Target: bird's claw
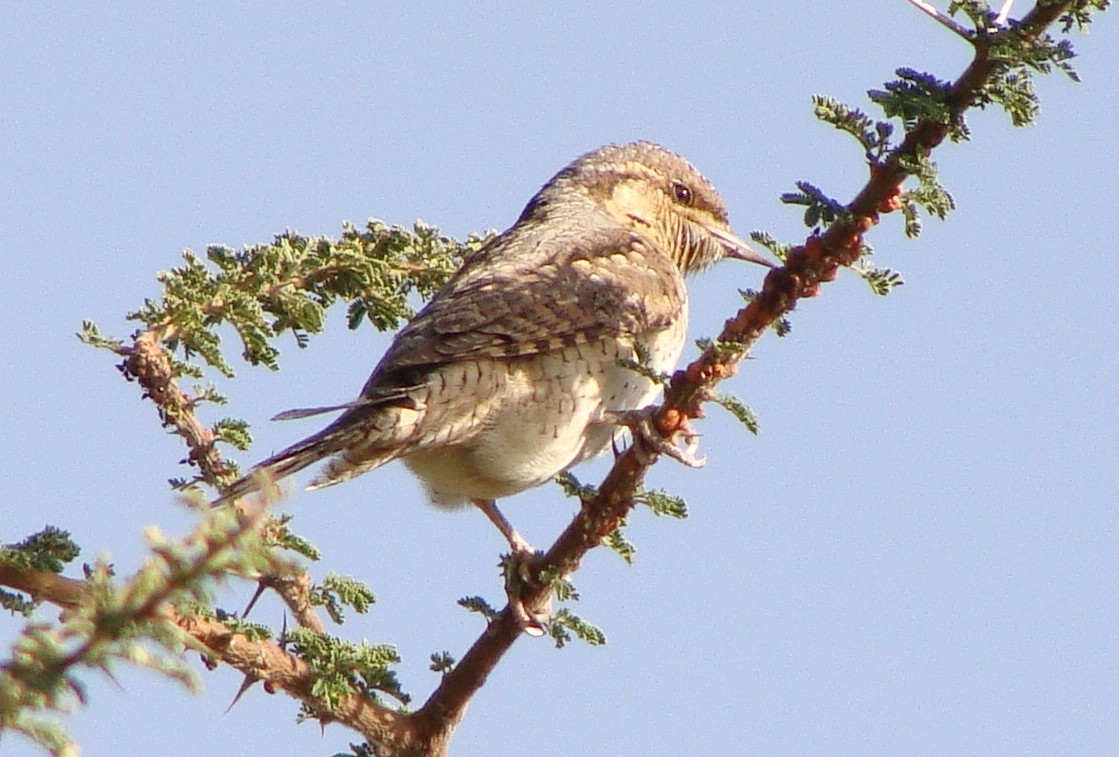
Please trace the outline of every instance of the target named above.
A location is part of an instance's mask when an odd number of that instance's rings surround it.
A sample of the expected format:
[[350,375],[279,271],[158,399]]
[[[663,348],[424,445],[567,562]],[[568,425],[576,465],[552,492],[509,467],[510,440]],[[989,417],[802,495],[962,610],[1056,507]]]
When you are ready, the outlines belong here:
[[643,464],[649,464],[657,454],[663,454],[688,467],[699,468],[707,464],[706,456],[696,456],[700,436],[685,419],[681,423],[678,432],[683,438],[686,446],[682,448],[678,446],[670,439],[666,439],[656,425],[655,418],[659,409],[656,405],[625,411],[606,411],[606,420],[629,428],[633,436],[635,453]]
[[533,581],[533,564],[541,561],[544,553],[530,549],[522,550],[515,547],[513,553],[503,558],[502,564],[505,580],[505,588],[511,612],[525,634],[534,637],[541,637],[547,634],[552,620],[552,606],[550,591],[541,606],[530,610],[526,605],[522,596],[525,585]]

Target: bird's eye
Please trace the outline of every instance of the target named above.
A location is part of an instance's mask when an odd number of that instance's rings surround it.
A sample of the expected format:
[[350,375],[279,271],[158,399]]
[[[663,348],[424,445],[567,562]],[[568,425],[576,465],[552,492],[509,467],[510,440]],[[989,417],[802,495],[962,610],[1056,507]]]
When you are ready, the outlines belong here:
[[671,186],[675,199],[682,204],[686,206],[691,206],[693,202],[693,195],[689,187],[680,182],[673,182]]

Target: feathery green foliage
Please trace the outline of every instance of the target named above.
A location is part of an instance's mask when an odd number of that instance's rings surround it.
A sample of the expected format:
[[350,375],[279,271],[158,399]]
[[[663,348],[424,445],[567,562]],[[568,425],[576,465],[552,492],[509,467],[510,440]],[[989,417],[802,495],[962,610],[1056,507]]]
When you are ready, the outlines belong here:
[[565,471],[555,477],[555,481],[561,488],[565,496],[577,498],[583,503],[591,502],[598,495],[598,488],[592,485],[584,484],[577,479],[574,474],[569,471]]
[[549,629],[551,635],[557,648],[562,648],[571,641],[573,635],[591,646],[598,646],[606,644],[606,636],[600,629],[569,610],[565,608],[556,612]]
[[344,621],[343,605],[349,607],[359,614],[365,614],[376,600],[372,590],[365,584],[351,577],[328,573],[321,584],[312,587],[310,599],[312,605],[324,607],[334,623],[341,625]]
[[460,598],[456,603],[471,612],[479,613],[485,617],[487,621],[492,621],[497,618],[499,612],[485,600],[479,596],[471,596]]
[[670,381],[671,374],[653,369],[650,363],[650,354],[647,345],[637,340],[634,344],[635,359],[616,358],[615,363],[619,366],[633,371],[645,377],[656,384],[665,385]]
[[803,181],[796,181],[797,192],[786,193],[781,195],[781,202],[792,205],[800,205],[805,207],[804,224],[810,228],[825,225],[829,225],[841,219],[849,219],[850,215],[843,204],[831,197],[809,182]]
[[628,564],[632,564],[636,555],[636,548],[634,544],[628,540],[624,533],[624,529],[628,523],[627,519],[621,518],[615,528],[603,539],[603,544],[616,553]]
[[456,659],[447,651],[443,651],[439,653],[432,653],[430,656],[431,663],[429,667],[431,671],[445,675],[453,669],[456,663]]
[[635,496],[635,503],[645,505],[658,517],[667,517],[679,519],[684,519],[688,517],[688,508],[684,499],[660,489],[653,490],[640,490]]
[[276,637],[273,629],[265,624],[254,622],[220,610],[210,610],[207,606],[198,605],[190,610],[200,617],[212,618],[221,622],[232,632],[242,635],[251,641],[266,641]]
[[348,697],[356,695],[364,696],[375,702],[384,703],[380,694],[386,694],[406,706],[411,698],[402,691],[391,666],[401,662],[396,649],[389,645],[372,645],[365,641],[355,644],[327,634],[320,634],[305,628],[294,628],[287,633],[285,640],[290,643],[292,651],[309,664],[316,674],[312,694],[319,700],[322,714],[330,715]]
[[80,548],[70,537],[69,533],[52,526],[47,526],[38,532],[29,536],[17,543],[0,547],[0,564],[6,565],[19,569],[31,569],[53,573],[59,573],[80,554]]
[[727,394],[717,394],[712,397],[712,401],[725,409],[741,423],[752,434],[757,435],[759,431],[759,425],[757,417],[752,409],[735,396]]
[[[65,618],[57,624],[31,623],[14,643],[11,658],[0,665],[0,728],[22,733],[58,755],[74,754],[74,746],[58,723],[41,714],[47,711],[65,711],[84,700],[84,688],[76,673],[82,669],[108,672],[114,664],[127,663],[148,668],[175,680],[193,690],[199,688],[196,677],[179,654],[183,646],[197,646],[162,607],[209,605],[214,582],[230,575],[251,576],[265,571],[280,574],[291,571],[291,564],[276,557],[258,536],[258,518],[239,518],[231,510],[209,510],[187,537],[172,541],[151,526],[145,534],[151,554],[136,573],[125,580],[117,580],[108,564],[99,560],[88,570],[77,604],[69,608]],[[65,535],[55,530],[24,541],[26,558],[52,572],[61,556],[76,554]]]

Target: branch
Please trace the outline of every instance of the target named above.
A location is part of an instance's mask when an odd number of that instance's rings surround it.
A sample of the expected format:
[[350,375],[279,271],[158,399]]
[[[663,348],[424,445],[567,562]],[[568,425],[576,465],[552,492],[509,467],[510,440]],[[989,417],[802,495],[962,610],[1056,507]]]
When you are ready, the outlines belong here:
[[[325,636],[323,623],[313,609],[321,590],[332,616],[338,611],[339,587],[314,587],[305,572],[297,575],[274,555],[277,543],[311,557],[314,548],[287,532],[283,522],[267,518],[262,500],[202,520],[189,540],[174,545],[151,531],[152,556],[135,576],[116,586],[106,566],[84,581],[65,578],[26,561],[0,563],[0,583],[68,609],[59,625],[24,635],[13,661],[0,668],[0,707],[0,727],[21,731],[60,754],[73,748],[60,728],[36,719],[34,711],[56,707],[65,696],[81,696],[71,668],[81,665],[101,668],[110,656],[159,668],[186,681],[188,674],[172,661],[145,653],[132,636],[118,634],[122,624],[135,624],[140,638],[153,638],[168,646],[187,642],[211,659],[227,662],[253,680],[263,680],[268,690],[286,689],[325,722],[341,720],[375,743],[408,743],[397,712],[374,701],[379,690],[407,701],[377,658],[384,650],[357,646],[358,670],[325,669],[315,649],[331,654],[347,646]],[[274,366],[275,350],[266,340],[289,329],[299,337],[321,329],[323,309],[341,297],[349,299],[351,328],[366,319],[381,329],[391,328],[410,312],[406,299],[412,291],[428,296],[448,276],[462,256],[484,244],[485,236],[470,237],[464,244],[440,236],[434,228],[418,222],[411,231],[370,220],[362,232],[347,224],[340,241],[287,234],[239,254],[227,248],[210,247],[207,254],[220,270],[214,273],[190,252],[185,267],[159,275],[165,287],[163,300],[128,316],[145,324],[128,342],[104,338],[92,323],[83,324],[82,340],[125,358],[119,369],[155,403],[162,424],[185,440],[188,462],[199,470],[194,483],[205,483],[220,491],[236,476],[236,466],[221,455],[217,442],[247,445],[244,423],[229,420],[208,428],[195,412],[201,402],[225,400],[209,389],[190,397],[177,384],[181,376],[201,376],[201,367],[176,359],[175,352],[199,356],[218,370],[231,373],[217,349],[221,337],[214,330],[222,321],[232,324],[242,338],[247,361]],[[259,639],[265,629],[233,619],[223,622],[204,608],[202,582],[229,573],[259,577],[259,586],[276,590],[309,637],[295,634],[276,645]],[[346,586],[340,601],[358,610],[370,599]],[[238,543],[242,558],[210,559]],[[339,686],[322,695],[324,677],[333,675]],[[216,522],[241,524],[225,538]],[[288,641],[295,642],[301,657],[284,650]]]
[[175,331],[173,324],[147,329],[136,334],[130,347],[122,345],[115,351],[124,356],[127,373],[136,378],[148,398],[156,405],[162,424],[170,428],[183,439],[188,449],[188,460],[199,468],[201,479],[220,490],[236,478],[236,467],[223,457],[216,445],[217,438],[213,430],[202,423],[196,414],[194,400],[182,391],[175,380],[176,373],[169,355],[161,344],[174,337]]
[[[281,689],[318,711],[321,707],[321,699],[311,692],[321,674],[305,661],[276,643],[264,640],[255,640],[230,628],[227,623],[202,614],[183,611],[162,600],[153,600],[136,615],[156,616],[177,626],[195,642],[192,646],[213,660],[220,660],[254,680],[264,681],[270,694]],[[24,592],[33,597],[72,610],[95,600],[88,582],[34,569],[20,569],[0,564],[0,584]],[[407,735],[406,717],[361,695],[353,695],[341,702],[330,715],[323,717],[324,722],[339,721],[358,731],[365,739],[378,743],[401,743]],[[1,670],[7,671],[12,667],[6,664]]]

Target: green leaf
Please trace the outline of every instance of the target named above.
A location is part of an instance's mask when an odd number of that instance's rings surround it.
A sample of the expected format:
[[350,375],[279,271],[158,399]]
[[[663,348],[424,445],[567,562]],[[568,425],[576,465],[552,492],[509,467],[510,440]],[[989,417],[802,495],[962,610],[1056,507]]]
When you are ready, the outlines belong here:
[[654,370],[650,364],[650,354],[646,345],[638,340],[634,342],[635,359],[621,358],[616,358],[615,363],[619,366],[638,373],[656,384],[667,385],[671,378],[671,374]]
[[443,651],[439,653],[432,653],[430,656],[431,663],[429,666],[429,670],[445,675],[451,671],[456,663],[455,658],[447,651]]
[[24,597],[18,593],[9,591],[5,589],[0,589],[0,608],[7,610],[13,614],[17,614],[29,617],[39,605],[40,601]]
[[82,325],[82,329],[77,335],[80,341],[91,346],[111,351],[115,353],[120,354],[124,348],[124,343],[119,340],[105,337],[100,332],[96,324],[88,320],[83,320]]
[[688,515],[687,504],[683,498],[670,494],[663,490],[658,489],[638,492],[635,496],[635,503],[642,504],[648,507],[657,517],[670,517],[684,520]]
[[874,162],[880,160],[890,148],[890,138],[894,127],[887,122],[872,119],[860,110],[849,106],[833,98],[819,95],[813,95],[814,114],[820,120],[831,125],[840,130],[853,136],[863,147],[868,161]]
[[239,450],[246,450],[252,445],[252,437],[248,430],[250,425],[242,419],[228,418],[223,418],[213,425],[212,431],[216,440],[229,444]]
[[560,486],[566,496],[579,499],[583,503],[588,503],[594,500],[598,494],[598,489],[594,486],[581,483],[569,470],[556,475],[555,479],[556,483]]
[[578,601],[580,596],[572,581],[567,577],[551,571],[542,571],[540,575],[541,581],[549,583],[558,601],[564,602],[569,601]]
[[729,412],[754,435],[759,434],[759,425],[757,417],[752,409],[735,396],[726,394],[717,394],[710,399]]
[[633,564],[636,553],[636,548],[626,537],[624,533],[624,527],[627,523],[626,518],[620,518],[617,526],[604,538],[602,543],[620,556],[628,564]]
[[594,646],[605,645],[606,637],[603,631],[566,608],[563,608],[556,612],[548,627],[557,648],[563,648],[572,638],[572,634],[589,645]]
[[759,230],[752,230],[749,236],[751,240],[763,246],[767,249],[777,258],[782,261],[787,260],[788,253],[793,249],[793,245],[780,242],[774,237],[767,232]]
[[948,129],[948,137],[954,141],[965,141],[969,135],[965,122],[958,116],[950,103],[951,84],[941,80],[930,74],[907,68],[900,68],[895,71],[898,79],[885,83],[883,90],[868,90],[868,97],[882,108],[887,117],[900,119],[908,132],[920,121],[928,121],[945,125]]
[[794,193],[785,193],[780,198],[782,202],[788,204],[805,206],[804,224],[810,228],[828,225],[838,220],[849,220],[850,214],[842,203],[826,195],[820,189],[805,181],[797,181],[796,185],[799,191]]
[[343,606],[348,606],[359,614],[365,614],[376,600],[374,593],[367,585],[351,577],[332,573],[327,574],[322,583],[312,588],[310,596],[311,605],[323,606],[336,624],[342,624],[344,620]]
[[312,561],[317,561],[321,559],[321,552],[309,540],[294,533],[287,525],[292,519],[292,515],[284,515],[272,521],[266,532],[269,539],[269,543],[294,552]]
[[471,596],[459,599],[457,603],[469,611],[481,614],[489,621],[493,621],[500,613],[479,596]]
[[[266,625],[246,620],[221,610],[213,612],[215,618],[220,621],[228,628],[235,633],[241,634],[251,641],[265,641],[274,637],[274,631]],[[205,609],[200,607],[195,610],[196,614],[205,615]]]
[[[916,187],[901,193],[907,235],[913,237],[920,233],[920,223],[916,209],[906,207],[912,204],[918,205],[937,218],[943,221],[956,206],[955,200],[939,181],[937,165],[926,156],[907,156],[901,157],[899,162],[902,168],[915,177],[918,183]],[[909,228],[915,223],[915,230]]]
[[7,565],[19,570],[30,569],[57,574],[62,572],[65,566],[79,556],[80,548],[70,537],[68,532],[53,526],[48,525],[38,532],[27,537],[20,542],[0,547],[0,565]]
[[401,661],[396,649],[389,645],[374,645],[364,641],[355,644],[327,634],[320,634],[305,628],[295,628],[287,633],[285,640],[291,644],[292,651],[306,661],[315,672],[315,681],[312,687],[312,694],[319,699],[322,709],[329,713],[335,711],[346,698],[356,695],[366,696],[375,701],[380,701],[379,693],[387,694],[405,705],[410,701],[410,696],[403,692],[391,667]]
[[728,361],[735,360],[741,357],[746,349],[740,342],[716,340],[705,338],[699,338],[695,343],[698,349],[703,353],[711,352],[713,357],[717,360],[722,361]]
[[851,267],[866,281],[874,293],[881,296],[885,296],[891,293],[893,289],[904,284],[901,274],[888,268],[879,268],[867,263]]

